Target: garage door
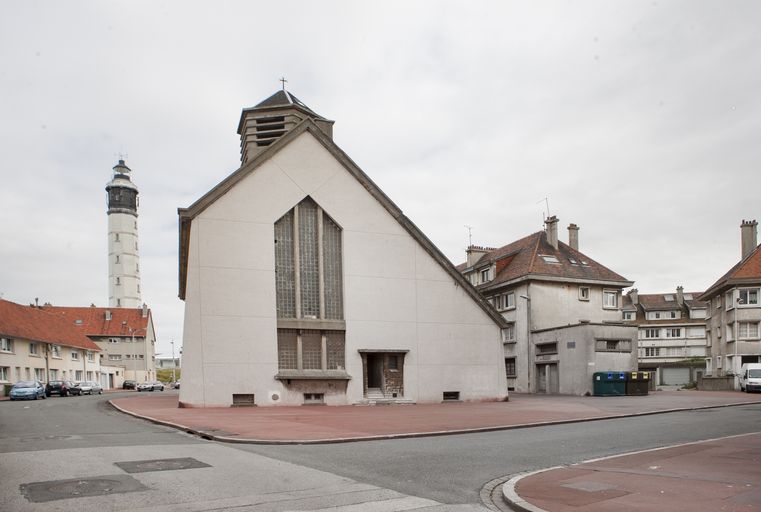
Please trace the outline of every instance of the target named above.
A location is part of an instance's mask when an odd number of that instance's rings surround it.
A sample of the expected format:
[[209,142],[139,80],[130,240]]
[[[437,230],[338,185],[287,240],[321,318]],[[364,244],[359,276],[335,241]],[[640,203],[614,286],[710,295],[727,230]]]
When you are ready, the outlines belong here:
[[663,385],[682,385],[690,382],[690,368],[662,368],[662,375]]

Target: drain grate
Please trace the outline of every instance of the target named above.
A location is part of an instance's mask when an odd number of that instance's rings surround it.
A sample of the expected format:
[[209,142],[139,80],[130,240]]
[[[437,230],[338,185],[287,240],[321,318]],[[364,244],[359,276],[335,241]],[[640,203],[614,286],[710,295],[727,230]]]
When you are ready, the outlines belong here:
[[29,483],[20,485],[20,492],[28,501],[38,503],[66,499],[124,493],[149,490],[130,475],[110,475],[101,477],[72,479]]
[[123,470],[128,473],[137,473],[178,470],[198,468],[211,467],[210,465],[197,460],[193,458],[174,458],[170,459],[163,459],[136,461],[115,462],[114,464]]

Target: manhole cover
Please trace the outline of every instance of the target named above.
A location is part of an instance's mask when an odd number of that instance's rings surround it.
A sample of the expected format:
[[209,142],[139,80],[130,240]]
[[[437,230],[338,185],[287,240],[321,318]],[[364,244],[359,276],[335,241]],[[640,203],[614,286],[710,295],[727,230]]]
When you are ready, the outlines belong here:
[[115,464],[127,473],[136,473],[190,469],[195,468],[212,467],[193,458],[173,458],[171,459],[163,459],[136,461],[115,462]]
[[32,502],[45,502],[65,499],[123,493],[147,490],[140,482],[127,475],[112,475],[101,477],[72,479],[22,484],[20,488],[20,493]]

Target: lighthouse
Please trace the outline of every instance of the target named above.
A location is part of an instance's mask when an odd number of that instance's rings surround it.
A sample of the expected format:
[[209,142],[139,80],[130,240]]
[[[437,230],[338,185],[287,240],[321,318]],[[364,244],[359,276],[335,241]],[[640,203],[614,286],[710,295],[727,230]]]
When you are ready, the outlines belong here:
[[141,297],[138,234],[138,190],[131,178],[131,169],[120,159],[117,165],[113,167],[113,177],[106,187],[108,206],[109,307],[138,308],[142,305]]

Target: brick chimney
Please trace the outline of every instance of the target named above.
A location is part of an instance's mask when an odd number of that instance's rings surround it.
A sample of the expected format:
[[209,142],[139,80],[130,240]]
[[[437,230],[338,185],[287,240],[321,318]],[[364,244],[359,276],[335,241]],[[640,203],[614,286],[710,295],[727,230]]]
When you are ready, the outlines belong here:
[[757,237],[757,226],[758,224],[756,220],[748,221],[743,220],[741,224],[741,252],[742,250],[741,258],[743,259],[751,253],[758,246]]
[[548,243],[556,249],[558,248],[558,229],[557,231],[558,218],[554,215],[549,217],[544,221],[545,225],[545,230],[547,238]]
[[144,303],[143,302],[142,309],[142,316],[143,318],[147,318],[148,314],[148,308],[146,304]]
[[470,245],[466,250],[467,260],[466,267],[470,267],[474,265],[480,260],[482,256],[495,249],[486,247]]
[[578,240],[579,232],[579,227],[575,223],[571,223],[568,227],[568,238],[569,242],[568,245],[573,249],[577,251],[579,250],[579,238]]
[[638,291],[635,287],[626,294],[630,297],[632,304],[638,304]]
[[684,300],[683,287],[679,285],[676,289],[677,294],[676,295],[677,302],[680,306],[684,305]]

